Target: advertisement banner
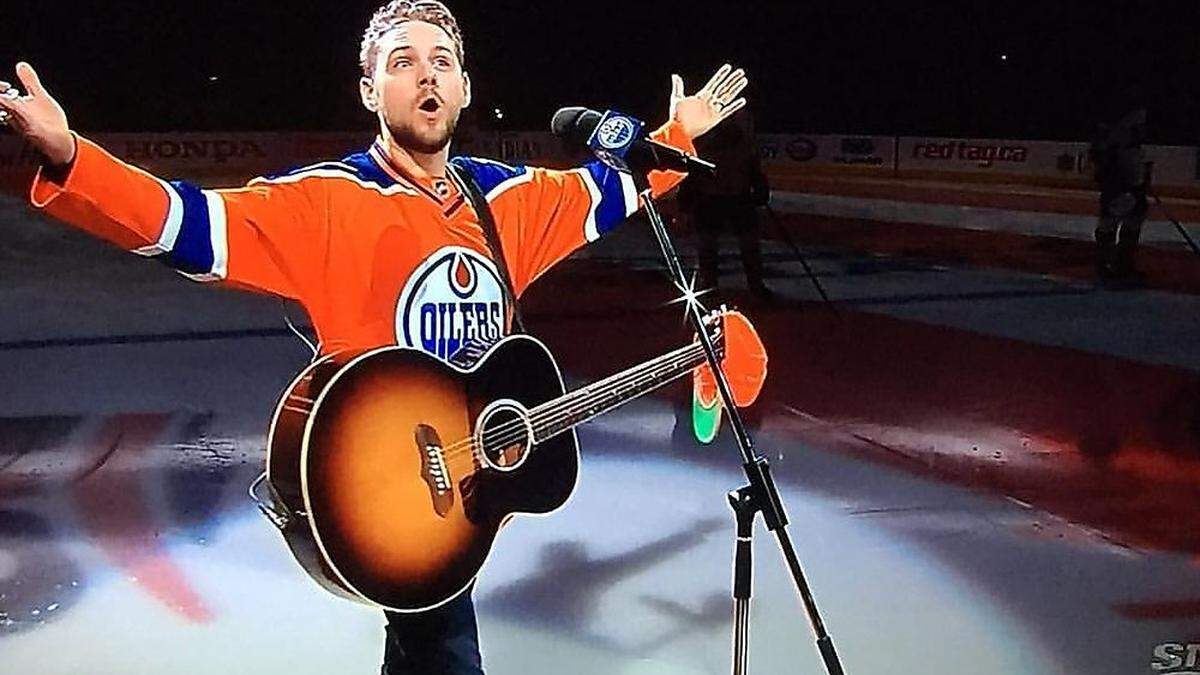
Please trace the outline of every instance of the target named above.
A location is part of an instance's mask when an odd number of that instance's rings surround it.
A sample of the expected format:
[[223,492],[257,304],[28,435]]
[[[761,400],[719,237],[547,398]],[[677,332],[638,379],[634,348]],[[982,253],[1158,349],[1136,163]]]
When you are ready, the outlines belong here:
[[1200,187],[1200,149],[1180,146],[1145,146],[1145,159],[1153,164],[1152,181],[1154,185],[1168,186],[1185,186]]
[[[1092,187],[1092,170],[1087,143],[960,138],[809,134],[761,134],[756,138],[767,172],[778,177],[845,173],[905,177],[942,176],[952,180],[955,174],[973,179],[990,175],[1027,182]],[[238,185],[255,176],[283,171],[322,160],[336,159],[366,148],[376,135],[371,131],[346,132],[194,133],[187,132],[94,134],[88,136],[114,155],[164,178],[184,178],[210,185]],[[591,158],[586,148],[571,148],[549,132],[471,132],[464,129],[456,139],[452,153],[475,155],[514,164],[532,164],[557,167],[574,166]],[[1200,148],[1175,146],[1145,146],[1146,160],[1154,162],[1155,185],[1200,189]],[[0,185],[10,192],[26,188],[41,159],[30,147],[12,134],[0,136]]]
[[[99,133],[86,136],[118,158],[167,179],[182,178],[200,181],[215,180],[234,186],[259,175],[278,172],[326,159],[335,159],[366,148],[375,135],[369,132],[323,133],[212,133],[168,132],[164,133]],[[0,137],[0,178],[6,185],[30,179],[42,160],[29,145],[12,135]]]
[[927,171],[983,174],[990,173],[1082,179],[1090,177],[1090,168],[1088,158],[1088,143],[959,138],[902,137],[898,140],[900,171]]
[[890,172],[894,170],[895,158],[895,138],[886,136],[852,135],[829,135],[761,134],[757,138],[762,158],[767,165],[781,170],[824,169],[844,169],[851,168],[868,172]]

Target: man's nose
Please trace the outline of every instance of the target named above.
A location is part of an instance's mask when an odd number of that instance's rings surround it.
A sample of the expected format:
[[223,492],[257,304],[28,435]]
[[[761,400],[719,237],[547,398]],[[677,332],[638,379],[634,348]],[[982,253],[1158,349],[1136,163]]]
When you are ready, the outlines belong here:
[[419,74],[418,84],[423,85],[427,85],[431,86],[436,85],[436,81],[437,75],[436,70],[426,65],[422,65]]

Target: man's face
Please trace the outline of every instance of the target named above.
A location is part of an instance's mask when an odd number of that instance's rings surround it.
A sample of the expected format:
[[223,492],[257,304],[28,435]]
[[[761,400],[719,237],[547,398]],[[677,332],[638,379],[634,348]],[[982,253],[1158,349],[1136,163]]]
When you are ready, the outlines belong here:
[[454,132],[462,109],[470,102],[470,83],[457,56],[454,43],[445,31],[433,24],[409,20],[383,36],[377,45],[377,54],[373,77],[362,81],[361,90],[364,106],[378,113],[400,146],[422,153],[435,153],[445,148]]

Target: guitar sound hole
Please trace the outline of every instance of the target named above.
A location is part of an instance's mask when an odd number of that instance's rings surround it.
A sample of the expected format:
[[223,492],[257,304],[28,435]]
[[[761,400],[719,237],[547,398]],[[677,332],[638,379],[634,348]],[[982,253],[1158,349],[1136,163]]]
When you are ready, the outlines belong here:
[[527,410],[515,401],[502,400],[493,403],[486,408],[480,416],[476,436],[476,444],[483,462],[490,468],[503,472],[512,471],[518,468],[527,458],[532,444],[530,423]]

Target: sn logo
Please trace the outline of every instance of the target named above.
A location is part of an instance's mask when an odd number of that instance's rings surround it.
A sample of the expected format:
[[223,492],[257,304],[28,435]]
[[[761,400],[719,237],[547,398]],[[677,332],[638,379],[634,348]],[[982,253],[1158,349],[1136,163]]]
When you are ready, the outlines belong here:
[[1173,643],[1164,643],[1156,646],[1153,653],[1154,657],[1151,662],[1151,668],[1158,673],[1166,673],[1170,675],[1200,675],[1200,671],[1195,670],[1200,662],[1200,644],[1194,643],[1187,644]]

